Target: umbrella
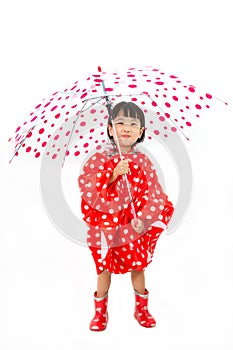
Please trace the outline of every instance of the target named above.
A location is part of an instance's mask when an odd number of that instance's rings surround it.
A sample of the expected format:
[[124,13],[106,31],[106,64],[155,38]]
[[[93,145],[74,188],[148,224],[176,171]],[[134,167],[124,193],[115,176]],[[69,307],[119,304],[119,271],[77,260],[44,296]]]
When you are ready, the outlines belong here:
[[[27,119],[16,128],[14,137],[9,140],[14,143],[14,152],[11,160],[16,156],[23,154],[31,154],[38,159],[43,153],[51,137],[53,138],[53,151],[46,154],[54,159],[61,155],[66,156],[70,154],[69,147],[73,133],[81,136],[75,146],[73,155],[77,157],[82,153],[86,154],[93,149],[93,137],[89,135],[88,140],[82,135],[88,130],[92,133],[99,127],[105,125],[108,118],[108,112],[106,106],[109,100],[112,104],[127,99],[136,103],[143,108],[146,118],[148,130],[150,134],[167,138],[177,131],[189,140],[190,131],[204,112],[210,108],[218,99],[209,93],[202,93],[192,85],[185,84],[175,75],[165,73],[159,69],[151,67],[131,68],[123,72],[114,71],[109,73],[100,70],[95,74],[90,75],[85,81],[75,81],[71,87],[53,93],[50,97],[45,99],[34,108]],[[96,149],[100,151],[105,141],[104,134],[100,131],[98,138],[94,140]],[[63,144],[59,143],[61,139],[65,140]],[[105,90],[103,91],[103,80],[105,85]],[[154,112],[152,117],[150,111]]]
[[[64,165],[65,160],[72,157],[80,161],[96,152],[102,152],[108,148],[106,137],[106,126],[108,122],[112,106],[123,100],[135,102],[144,112],[146,121],[146,137],[148,141],[154,138],[163,139],[169,147],[179,149],[179,135],[189,141],[190,133],[204,112],[220,100],[207,93],[202,93],[193,85],[183,83],[176,75],[166,73],[156,68],[148,67],[130,68],[122,72],[114,71],[109,73],[103,71],[99,68],[97,72],[91,75],[84,81],[76,81],[71,87],[55,92],[36,106],[25,122],[16,128],[15,135],[10,141],[14,140],[15,148],[11,161],[16,157],[27,154],[39,159],[43,154],[43,159],[51,160],[60,166]],[[126,185],[135,221],[136,215],[130,189],[125,176]],[[47,180],[49,171],[44,171]],[[56,221],[61,216],[56,213]],[[134,235],[130,240],[136,240]],[[57,182],[53,178],[53,183]]]

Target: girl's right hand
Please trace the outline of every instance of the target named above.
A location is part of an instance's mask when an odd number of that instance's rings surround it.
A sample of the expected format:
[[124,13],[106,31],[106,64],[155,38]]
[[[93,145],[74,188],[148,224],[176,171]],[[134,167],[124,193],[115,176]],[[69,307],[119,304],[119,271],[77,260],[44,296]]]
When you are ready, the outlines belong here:
[[129,163],[130,159],[124,159],[120,161],[119,162],[115,168],[114,171],[116,177],[120,176],[121,175],[127,174],[129,171]]
[[128,159],[124,159],[120,161],[119,162],[116,166],[113,171],[112,176],[110,180],[110,184],[117,179],[118,176],[123,175],[128,173],[130,169],[129,168],[129,162],[132,160]]

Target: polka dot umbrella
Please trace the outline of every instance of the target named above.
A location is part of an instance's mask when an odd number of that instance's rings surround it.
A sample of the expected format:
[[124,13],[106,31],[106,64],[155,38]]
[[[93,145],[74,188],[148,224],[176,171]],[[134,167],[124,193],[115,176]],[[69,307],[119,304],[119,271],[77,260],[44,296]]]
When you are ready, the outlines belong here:
[[[200,92],[194,85],[186,84],[175,75],[166,73],[157,68],[149,67],[129,68],[124,71],[105,72],[100,69],[83,81],[76,81],[69,87],[55,92],[49,97],[40,102],[32,111],[24,122],[16,128],[15,135],[9,141],[14,142],[14,151],[10,162],[16,157],[27,155],[38,159],[43,158],[41,176],[42,192],[47,209],[57,226],[67,235],[76,241],[86,242],[86,229],[70,214],[63,200],[63,195],[59,182],[60,174],[57,169],[61,169],[68,159],[85,164],[79,178],[79,186],[83,197],[82,210],[85,220],[93,229],[91,239],[88,243],[96,247],[103,246],[130,244],[139,237],[131,227],[129,218],[135,210],[134,218],[146,219],[148,228],[152,222],[157,222],[156,238],[153,242],[152,254],[158,237],[173,215],[179,214],[179,207],[183,213],[188,202],[187,193],[190,194],[187,172],[183,174],[183,183],[187,184],[183,195],[177,202],[175,214],[166,196],[159,184],[154,168],[156,161],[144,156],[140,153],[131,155],[131,173],[129,173],[130,185],[126,186],[126,181],[121,181],[113,194],[114,198],[109,198],[106,190],[110,172],[119,161],[119,155],[112,153],[112,144],[108,144],[106,132],[109,115],[109,103],[112,107],[119,102],[126,101],[135,103],[144,111],[146,128],[146,140],[149,146],[147,150],[148,155],[152,150],[149,142],[156,139],[170,140],[168,146],[173,149],[185,169],[184,154],[179,142],[180,137],[189,140],[191,132],[205,112],[221,101],[207,92]],[[143,247],[147,244],[151,246],[151,238],[150,234],[144,237],[145,241]],[[96,213],[101,210],[101,219],[95,215],[90,215],[90,206]],[[117,228],[119,234],[116,241],[112,229]],[[99,226],[107,234],[103,235],[97,232]],[[101,238],[107,239],[107,243],[102,243]],[[139,252],[142,246],[137,240]],[[118,195],[119,190],[123,194],[120,199]],[[105,157],[112,155],[111,161]],[[143,201],[139,193],[143,191]],[[80,227],[78,237],[76,227]],[[51,168],[49,163],[57,165]],[[118,223],[125,217],[125,222]],[[83,231],[85,235],[80,236]]]
[[[15,156],[30,155],[39,159],[44,152],[52,159],[70,156],[78,157],[82,154],[87,154],[91,149],[101,150],[105,142],[105,132],[100,128],[106,124],[108,117],[106,95],[112,104],[125,100],[132,101],[139,105],[145,113],[147,128],[152,135],[168,138],[178,131],[189,141],[190,131],[200,118],[205,110],[209,109],[218,100],[209,93],[200,93],[195,86],[183,83],[176,75],[166,73],[153,67],[144,67],[142,68],[130,68],[124,71],[103,72],[99,69],[96,73],[91,75],[83,82],[76,81],[68,88],[55,92],[49,97],[40,102],[32,111],[25,122],[18,126],[15,131],[15,135],[10,140],[14,145],[14,150],[11,161]],[[52,150],[47,151],[47,144],[52,141]],[[75,136],[78,144],[71,143]],[[105,94],[103,90],[102,80],[105,85]]]

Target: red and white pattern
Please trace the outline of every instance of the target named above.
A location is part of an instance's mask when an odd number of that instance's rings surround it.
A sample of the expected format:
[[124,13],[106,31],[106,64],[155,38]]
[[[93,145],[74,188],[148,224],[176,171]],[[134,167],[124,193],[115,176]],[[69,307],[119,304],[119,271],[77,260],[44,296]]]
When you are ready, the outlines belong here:
[[97,293],[95,291],[94,295],[95,313],[95,314],[93,318],[90,323],[90,330],[95,331],[102,331],[106,329],[108,321],[108,313],[107,309],[108,303],[108,293],[104,296],[100,298],[97,297]]
[[[14,155],[26,154],[38,158],[43,154],[50,140],[53,142],[52,149],[45,152],[50,158],[55,159],[61,154],[79,156],[93,150],[93,131],[105,124],[108,118],[104,94],[101,83],[103,78],[108,96],[113,105],[123,100],[135,102],[144,111],[147,127],[155,137],[159,135],[165,138],[172,136],[178,129],[187,139],[190,135],[190,130],[202,114],[217,100],[209,93],[201,92],[192,85],[185,83],[175,75],[166,73],[159,69],[152,67],[143,67],[141,68],[129,68],[123,71],[104,72],[90,75],[85,81],[76,81],[70,87],[55,92],[49,97],[44,99],[32,110],[27,119],[16,128],[15,135],[8,140],[14,143]],[[105,138],[105,133],[101,133],[95,138],[94,149],[101,151]],[[72,134],[77,135],[77,145],[70,151],[70,139]],[[154,113],[152,117],[149,112],[151,109]],[[83,137],[88,131],[88,138]]]
[[141,271],[151,262],[156,244],[161,233],[168,223],[174,210],[172,203],[168,200],[167,196],[159,184],[157,175],[153,165],[147,156],[140,152],[128,153],[123,156],[131,160],[129,164],[130,171],[127,176],[130,184],[131,193],[137,217],[143,221],[145,227],[143,232],[139,234],[134,231],[131,224],[133,217],[129,196],[125,180],[123,176],[119,176],[115,181],[109,184],[110,179],[113,171],[120,159],[119,154],[111,154],[107,151],[101,153],[97,153],[92,156],[85,165],[83,169],[83,173],[79,176],[79,184],[82,198],[81,207],[84,221],[88,224],[89,228],[87,238],[87,243],[92,252],[97,269],[97,273],[101,273],[104,269],[116,274],[129,272],[136,269]]
[[148,328],[151,328],[156,326],[156,321],[152,315],[150,313],[148,309],[148,303],[149,293],[146,289],[144,294],[141,294],[135,291],[135,309],[134,316],[135,318],[141,326]]

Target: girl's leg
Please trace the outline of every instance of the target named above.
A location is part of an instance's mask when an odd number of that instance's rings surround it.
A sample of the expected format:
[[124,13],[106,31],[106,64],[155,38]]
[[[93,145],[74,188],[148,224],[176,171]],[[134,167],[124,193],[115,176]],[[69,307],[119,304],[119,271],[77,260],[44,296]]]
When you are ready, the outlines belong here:
[[98,275],[97,280],[97,297],[100,298],[104,296],[108,291],[110,287],[111,281],[111,273],[109,271],[105,270],[103,272]]
[[145,276],[144,271],[140,271],[134,270],[131,273],[131,279],[133,287],[135,291],[141,294],[144,294],[146,289],[145,288]]

